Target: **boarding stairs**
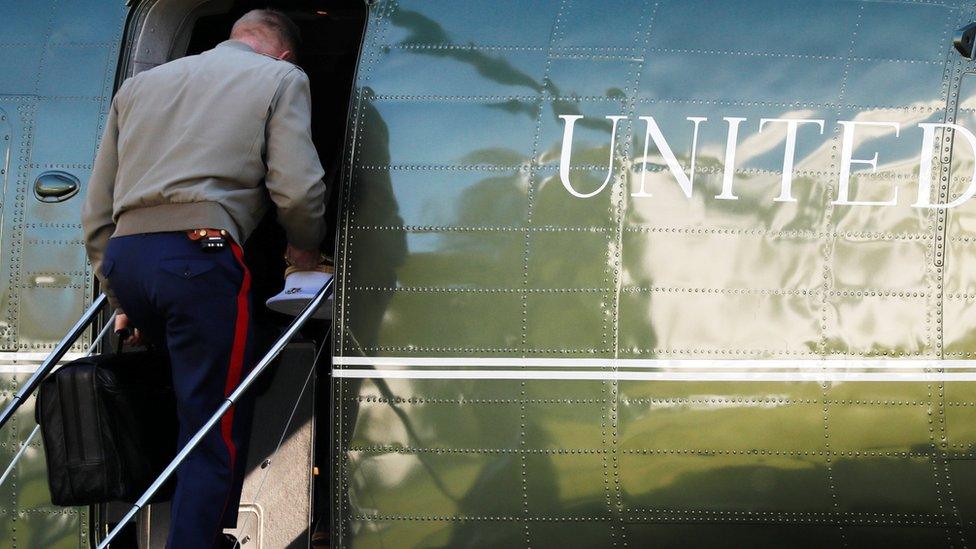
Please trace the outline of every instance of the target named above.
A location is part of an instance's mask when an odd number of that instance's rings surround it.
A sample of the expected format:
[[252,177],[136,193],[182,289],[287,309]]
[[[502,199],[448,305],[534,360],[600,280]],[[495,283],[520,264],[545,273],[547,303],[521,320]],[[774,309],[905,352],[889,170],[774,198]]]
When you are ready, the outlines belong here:
[[[249,390],[299,333],[302,328],[333,293],[333,278],[320,289],[306,306],[293,320],[249,373],[159,475],[156,479],[116,522],[114,527],[103,536],[98,532],[92,532],[93,544],[97,541],[97,549],[107,549],[122,531],[134,523],[140,511],[148,511],[150,499],[170,478],[179,466],[245,392]],[[102,293],[94,301],[29,378],[16,392],[11,400],[0,414],[0,430],[6,425],[16,412],[33,394],[44,380],[59,364],[74,344],[101,316],[108,298]],[[311,369],[285,425],[285,430],[273,448],[272,457],[280,450],[293,418],[307,387],[320,353],[326,346],[324,341],[311,360]],[[36,426],[0,476],[0,487],[6,481],[32,440],[39,434],[40,426]],[[250,549],[265,546],[261,539],[254,539],[249,531],[244,531],[238,537],[238,546]],[[85,354],[93,353],[114,322],[114,313],[91,343]],[[245,482],[245,497],[249,488],[248,483],[257,484],[253,489],[259,494],[267,482],[267,471],[255,482],[251,482],[250,475]],[[156,546],[149,541],[161,536],[145,534],[140,541],[140,547]],[[242,498],[242,515],[249,513],[260,513],[262,509],[246,509]],[[260,410],[255,410],[255,430],[260,429]],[[260,465],[261,470],[268,468],[273,459],[267,458]],[[246,519],[244,530],[251,521]],[[247,546],[248,541],[257,542]]]

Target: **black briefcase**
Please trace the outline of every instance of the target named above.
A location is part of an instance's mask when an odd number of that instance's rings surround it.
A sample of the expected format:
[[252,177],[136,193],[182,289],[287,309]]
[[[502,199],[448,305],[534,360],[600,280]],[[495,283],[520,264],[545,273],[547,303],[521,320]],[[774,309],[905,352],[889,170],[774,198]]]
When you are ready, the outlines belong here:
[[[176,454],[178,424],[169,361],[163,353],[150,350],[146,351],[91,356],[72,361],[48,376],[40,385],[35,412],[43,437],[52,503],[63,506],[89,505],[117,501],[134,502],[152,482]],[[164,501],[172,495],[172,483],[159,491],[152,501]]]

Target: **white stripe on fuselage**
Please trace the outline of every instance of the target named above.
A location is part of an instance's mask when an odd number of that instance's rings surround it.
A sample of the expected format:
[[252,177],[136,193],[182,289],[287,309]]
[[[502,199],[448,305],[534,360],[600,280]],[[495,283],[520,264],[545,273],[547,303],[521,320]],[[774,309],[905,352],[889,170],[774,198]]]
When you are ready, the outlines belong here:
[[976,360],[894,359],[647,359],[573,358],[465,357],[364,357],[333,357],[334,366],[368,366],[368,368],[335,368],[332,375],[341,378],[441,379],[497,379],[667,381],[884,381],[917,382],[976,381]]
[[[50,353],[39,352],[0,352],[0,375],[5,374],[33,374]],[[59,363],[62,364],[83,357],[84,353],[67,353]]]

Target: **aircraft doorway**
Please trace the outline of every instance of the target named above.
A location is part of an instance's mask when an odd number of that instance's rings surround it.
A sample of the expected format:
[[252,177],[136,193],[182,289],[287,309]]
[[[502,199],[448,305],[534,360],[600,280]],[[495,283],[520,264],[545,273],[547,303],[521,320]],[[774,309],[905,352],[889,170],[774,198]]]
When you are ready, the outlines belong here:
[[[226,39],[235,20],[251,9],[269,7],[283,11],[300,26],[303,42],[300,49],[298,64],[310,78],[312,97],[312,129],[314,141],[324,167],[331,194],[327,210],[329,230],[323,250],[331,257],[335,235],[338,194],[338,180],[351,88],[366,18],[366,6],[362,0],[295,0],[272,2],[242,0],[234,3],[226,12],[202,17],[195,23],[186,51],[188,56],[207,50]],[[260,226],[248,243],[249,264],[254,278],[255,303],[280,292],[282,286],[281,274],[285,266],[282,258],[285,245],[284,234],[269,216]]]
[[[251,542],[241,547],[308,547],[318,522],[325,528],[329,523],[329,448],[328,433],[330,352],[328,338],[330,322],[312,321],[303,330],[304,341],[295,341],[253,390],[258,396],[248,475],[241,504],[238,526],[247,529],[239,536]],[[258,8],[275,8],[287,14],[301,28],[302,40],[297,63],[306,73],[311,83],[313,139],[325,171],[330,196],[326,211],[328,231],[321,250],[331,257],[334,252],[342,154],[350,95],[367,15],[363,0],[291,0],[273,1],[237,0],[149,0],[135,7],[129,30],[129,51],[123,53],[120,75],[124,78],[179,57],[200,53],[227,39],[234,21],[247,11]],[[273,211],[268,214],[245,244],[245,258],[251,272],[256,333],[266,349],[292,318],[269,311],[262,304],[283,289],[285,234],[275,221]],[[140,518],[138,530],[128,539],[139,548],[164,546],[168,513],[165,505],[158,505]],[[120,509],[101,509],[98,530],[113,522]],[[306,379],[317,349],[324,349],[314,367],[321,373],[319,384]],[[290,507],[287,516],[279,516],[272,507]],[[316,441],[316,422],[322,436]],[[271,474],[264,476],[264,467],[271,467]],[[323,472],[315,477],[312,468]]]

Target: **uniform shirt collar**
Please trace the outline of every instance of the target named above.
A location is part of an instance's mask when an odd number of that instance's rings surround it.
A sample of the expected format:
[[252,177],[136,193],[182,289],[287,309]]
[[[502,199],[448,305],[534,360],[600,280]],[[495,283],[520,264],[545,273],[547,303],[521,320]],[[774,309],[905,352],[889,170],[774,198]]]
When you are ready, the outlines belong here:
[[253,48],[243,42],[235,40],[227,40],[222,42],[217,45],[218,48],[225,47],[235,49],[241,51],[254,52]]

